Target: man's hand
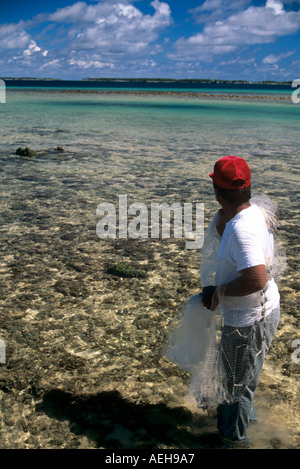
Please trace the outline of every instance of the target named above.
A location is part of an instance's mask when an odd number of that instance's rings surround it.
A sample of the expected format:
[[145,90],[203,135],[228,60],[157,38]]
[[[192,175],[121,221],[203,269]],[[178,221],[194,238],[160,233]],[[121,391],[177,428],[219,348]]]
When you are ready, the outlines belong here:
[[216,311],[215,310],[219,304],[220,300],[220,291],[218,287],[216,287],[212,297],[210,310],[212,311]]
[[236,297],[245,296],[259,291],[263,289],[267,282],[266,265],[259,265],[252,267],[240,271],[241,276],[229,283],[219,286],[208,286],[203,288],[202,293],[202,302],[207,309],[214,311],[220,302],[220,297],[227,296],[232,296]]
[[202,302],[207,309],[211,309],[213,296],[215,292],[216,288],[216,286],[206,286],[208,287],[204,287],[202,291]]

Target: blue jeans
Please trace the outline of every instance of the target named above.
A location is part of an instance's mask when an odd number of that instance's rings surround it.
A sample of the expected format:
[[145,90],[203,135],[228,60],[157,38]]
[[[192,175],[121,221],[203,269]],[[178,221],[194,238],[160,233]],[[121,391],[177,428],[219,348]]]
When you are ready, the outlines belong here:
[[[249,327],[237,328],[224,325],[222,336],[222,348],[225,353],[228,367],[228,356],[235,357],[230,364],[230,369],[234,376],[240,376],[241,383],[243,383],[243,373],[245,374],[247,370],[243,370],[243,363],[248,363],[252,368],[252,372],[250,381],[240,387],[239,399],[231,403],[222,403],[217,408],[217,413],[218,419],[217,426],[220,433],[224,438],[228,438],[234,440],[244,440],[248,438],[246,432],[250,421],[257,420],[253,405],[254,396],[260,374],[263,366],[264,360],[275,334],[280,318],[280,307],[278,306],[266,317],[266,323],[261,321]],[[245,346],[245,337],[251,333],[258,347],[262,344],[262,353],[257,355],[257,350]],[[231,350],[240,350],[244,348],[244,353],[239,361]]]

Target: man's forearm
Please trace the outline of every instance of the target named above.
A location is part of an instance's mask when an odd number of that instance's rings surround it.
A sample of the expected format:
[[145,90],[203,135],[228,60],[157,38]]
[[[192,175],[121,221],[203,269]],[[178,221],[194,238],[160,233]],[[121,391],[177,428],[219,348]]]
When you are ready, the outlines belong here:
[[267,280],[265,265],[261,265],[250,268],[241,271],[241,276],[234,280],[224,285],[218,286],[219,294],[221,296],[243,296],[255,293],[261,290],[265,287]]
[[226,284],[220,285],[216,287],[210,286],[204,288],[202,294],[203,294],[202,301],[205,306],[213,312],[221,301],[222,303],[222,297],[226,296],[241,297],[255,293],[263,289],[267,282],[266,265],[259,265],[257,266],[251,267],[240,271],[240,277]]

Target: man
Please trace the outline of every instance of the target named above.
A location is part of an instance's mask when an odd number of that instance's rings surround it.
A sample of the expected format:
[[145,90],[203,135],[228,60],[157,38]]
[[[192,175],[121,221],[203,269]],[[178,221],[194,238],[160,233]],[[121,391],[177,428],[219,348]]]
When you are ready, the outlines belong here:
[[275,333],[279,320],[279,292],[271,273],[273,256],[273,237],[263,212],[258,205],[250,204],[251,192],[251,171],[245,160],[234,156],[226,156],[217,161],[214,167],[214,172],[209,175],[212,179],[216,198],[222,208],[219,212],[219,216],[216,228],[221,237],[218,255],[218,265],[216,275],[216,286],[209,286],[203,289],[202,303],[213,312],[218,305],[222,306],[224,323],[221,341],[220,361],[226,377],[226,400],[217,406],[219,432],[229,447],[252,447],[246,432],[249,422],[257,418],[253,408],[253,398],[264,359]]

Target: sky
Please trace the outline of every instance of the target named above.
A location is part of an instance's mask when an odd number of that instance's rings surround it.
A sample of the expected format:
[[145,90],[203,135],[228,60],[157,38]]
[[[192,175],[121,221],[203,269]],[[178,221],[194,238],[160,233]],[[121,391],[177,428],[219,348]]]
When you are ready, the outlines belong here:
[[265,80],[290,81],[300,78],[300,0],[162,0],[104,0],[98,1],[48,0],[40,1],[8,0],[0,4],[0,77],[29,77],[77,80],[88,78],[172,78],[179,79],[190,78],[259,81]]

